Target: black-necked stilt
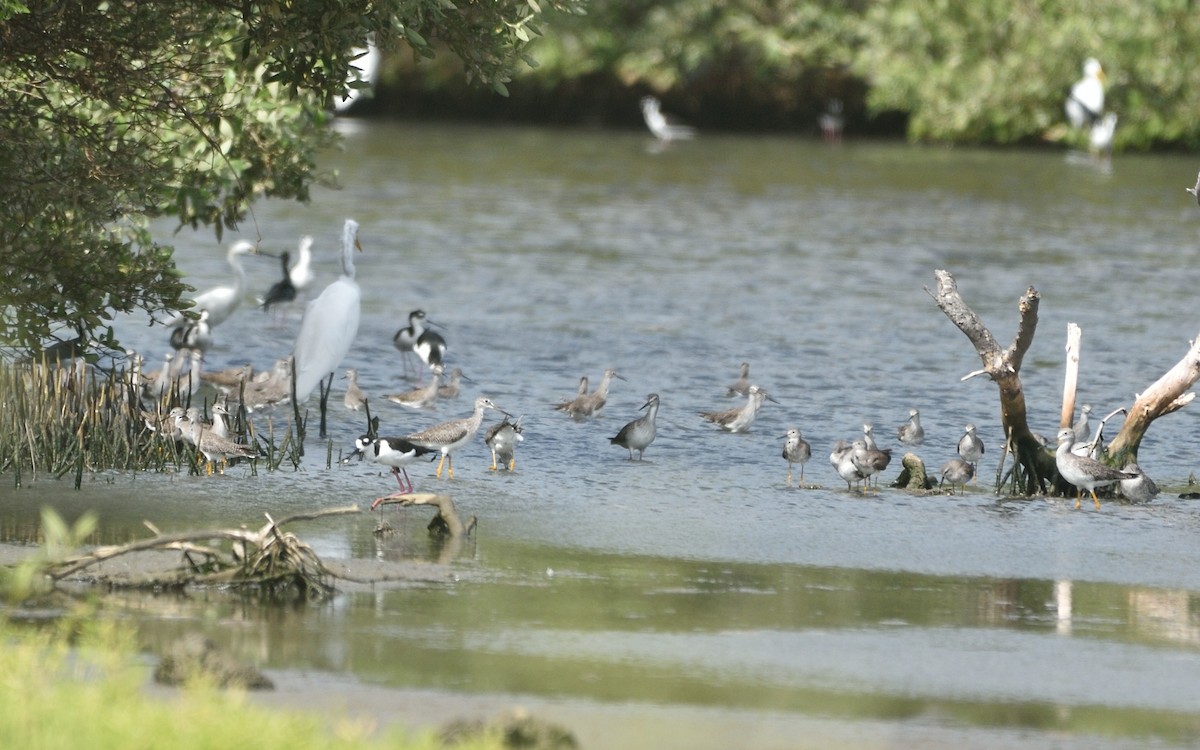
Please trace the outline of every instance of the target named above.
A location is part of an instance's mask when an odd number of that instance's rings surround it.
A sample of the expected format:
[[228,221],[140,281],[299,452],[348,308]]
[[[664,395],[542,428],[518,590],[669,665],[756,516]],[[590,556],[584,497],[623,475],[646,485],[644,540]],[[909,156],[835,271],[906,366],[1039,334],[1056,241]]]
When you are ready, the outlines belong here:
[[1078,129],[1090,127],[1103,116],[1105,104],[1105,95],[1104,86],[1105,74],[1099,61],[1094,58],[1088,58],[1083,65],[1083,77],[1073,85],[1064,106],[1065,112],[1072,127]]
[[357,334],[360,316],[360,290],[355,278],[353,251],[362,249],[358,237],[358,223],[351,219],[346,219],[343,231],[342,276],[327,286],[316,299],[309,304],[304,314],[293,351],[295,374],[295,397],[301,403],[305,402],[321,381],[338,367],[350,348]]
[[[435,364],[441,365],[443,355],[446,350],[446,344],[443,337],[427,328],[427,324],[434,325],[423,310],[418,309],[409,313],[409,325],[398,330],[393,337],[393,345],[403,356],[406,376],[408,369],[408,353],[415,353],[424,364],[431,367]],[[423,375],[418,371],[418,378]]]
[[748,389],[747,402],[742,406],[716,412],[699,412],[700,416],[704,419],[731,433],[739,433],[747,431],[755,420],[764,400],[776,401],[764,390],[753,383]]
[[[383,501],[413,492],[413,485],[407,474],[405,467],[423,456],[431,454],[434,450],[413,443],[403,438],[393,437],[375,437],[367,434],[358,438],[355,443],[356,449],[350,456],[357,455],[366,457],[376,463],[390,467],[398,485],[398,492],[378,498],[372,503],[371,508],[375,508]],[[403,483],[400,476],[404,477]]]
[[524,440],[519,418],[513,423],[506,416],[503,421],[492,426],[485,432],[484,439],[485,444],[490,448],[492,455],[492,461],[491,470],[496,471],[500,463],[506,466],[509,472],[515,471],[515,451],[516,445]]
[[800,464],[800,484],[804,482],[804,465],[811,457],[811,445],[802,438],[801,431],[797,428],[790,428],[784,436],[785,442],[781,455],[788,463],[787,485],[791,485],[793,474],[792,468],[793,464]]
[[511,416],[485,396],[480,396],[475,399],[473,412],[470,416],[441,423],[422,431],[408,435],[403,438],[416,445],[442,452],[435,475],[440,479],[443,465],[449,458],[448,469],[448,478],[453,478],[452,452],[470,440],[481,427],[484,410],[493,409],[507,416]]
[[1086,490],[1090,493],[1097,509],[1100,505],[1095,488],[1111,485],[1126,479],[1132,480],[1138,478],[1138,474],[1118,470],[1089,457],[1074,454],[1071,449],[1075,441],[1075,433],[1071,427],[1064,427],[1059,432],[1057,438],[1058,442],[1055,460],[1060,476],[1065,480],[1077,488],[1076,510],[1081,506],[1082,491]]
[[265,311],[269,311],[271,306],[290,302],[295,299],[297,290],[291,278],[289,269],[290,253],[284,250],[280,255],[282,278],[270,287],[262,299],[260,308]]
[[177,350],[187,349],[207,352],[213,342],[213,338],[210,321],[211,314],[209,310],[202,308],[198,319],[188,321],[174,328],[170,336],[170,345]]
[[646,414],[626,424],[614,437],[610,438],[610,443],[624,447],[629,451],[629,460],[633,460],[633,450],[638,451],[638,460],[642,461],[644,450],[656,439],[656,418],[660,405],[660,398],[657,393],[648,394],[646,401],[640,409],[646,409]]

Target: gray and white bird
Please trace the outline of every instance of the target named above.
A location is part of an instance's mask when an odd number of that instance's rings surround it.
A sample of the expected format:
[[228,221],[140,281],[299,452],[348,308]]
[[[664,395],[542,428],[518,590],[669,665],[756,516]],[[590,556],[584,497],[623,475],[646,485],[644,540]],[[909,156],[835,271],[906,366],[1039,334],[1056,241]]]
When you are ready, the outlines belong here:
[[841,478],[846,481],[848,491],[852,490],[852,483],[859,483],[866,478],[859,470],[853,459],[854,447],[846,441],[839,439],[832,450],[829,459],[830,463]]
[[781,456],[786,460],[788,465],[787,484],[791,485],[793,474],[792,468],[795,463],[800,465],[800,484],[804,482],[804,465],[811,457],[811,445],[803,439],[801,432],[798,428],[789,428],[784,437],[785,441]]
[[964,434],[960,439],[957,446],[957,451],[960,457],[967,462],[977,466],[985,452],[985,447],[981,439],[977,436],[976,427],[973,423],[968,423],[964,429]]
[[410,408],[418,409],[431,407],[439,397],[440,387],[440,376],[442,372],[442,366],[433,367],[431,379],[427,385],[396,394],[385,394],[383,398],[388,401]]
[[367,395],[358,384],[357,380],[358,374],[356,368],[347,368],[342,378],[348,381],[343,399],[344,406],[351,411],[360,411],[367,402]]
[[1093,410],[1091,404],[1084,404],[1081,408],[1080,415],[1073,424],[1072,428],[1074,432],[1074,439],[1076,443],[1082,442],[1088,439],[1090,432],[1090,427],[1089,416]]
[[952,491],[957,486],[964,492],[967,484],[975,477],[975,465],[961,458],[952,458],[942,466],[940,483],[950,483]]
[[[607,397],[611,382],[614,378],[624,380],[626,379],[617,373],[613,368],[607,368],[604,373],[599,384],[592,392],[580,395],[571,401],[560,405],[555,408],[564,411],[574,419],[580,419],[592,416],[601,410],[607,402]],[[581,388],[585,387],[587,383],[581,382]]]
[[746,396],[750,385],[749,374],[750,366],[748,362],[742,362],[740,366],[740,374],[737,380],[730,384],[727,388],[726,397],[731,398],[738,395]]
[[743,406],[717,412],[700,412],[699,415],[704,419],[731,433],[739,433],[746,432],[754,422],[765,400],[776,401],[766,391],[757,385],[751,384],[748,389],[746,402]]
[[484,436],[484,441],[491,451],[492,457],[491,471],[498,470],[498,465],[502,464],[511,472],[515,470],[515,451],[516,445],[524,440],[520,417],[515,422],[509,421],[507,415],[501,422],[489,427]]
[[898,440],[905,445],[916,446],[923,444],[925,435],[924,429],[920,423],[918,408],[910,408],[908,421],[899,426],[897,433]]
[[1136,479],[1122,479],[1119,484],[1122,495],[1131,503],[1142,504],[1150,502],[1160,493],[1159,487],[1140,467],[1137,463],[1131,462],[1122,467],[1124,472],[1137,475]]
[[1200,205],[1200,173],[1198,173],[1196,183],[1194,187],[1189,188],[1185,188],[1186,192],[1190,193],[1196,200],[1198,205]]
[[482,423],[484,411],[490,409],[495,410],[507,416],[511,416],[485,396],[478,396],[475,400],[473,413],[467,417],[441,423],[422,431],[405,436],[404,439],[417,446],[439,451],[441,455],[435,475],[440,479],[444,463],[448,463],[448,478],[453,478],[453,451],[465,444],[477,433]]
[[629,451],[629,460],[633,460],[633,451],[638,451],[638,461],[642,460],[644,451],[654,440],[656,436],[656,418],[660,405],[660,397],[656,392],[648,395],[645,403],[639,408],[647,411],[644,415],[626,424],[614,437],[610,438],[610,443],[624,447]]
[[886,469],[891,459],[891,449],[869,448],[865,440],[854,440],[851,456],[851,460],[861,475],[869,482],[871,477],[880,473]]
[[1140,475],[1119,470],[1088,457],[1074,454],[1071,449],[1075,441],[1075,433],[1071,427],[1064,427],[1059,432],[1057,438],[1058,442],[1055,460],[1060,475],[1064,480],[1077,487],[1076,509],[1080,508],[1082,493],[1086,490],[1090,493],[1097,509],[1100,505],[1095,488],[1108,486],[1127,479],[1137,479]]

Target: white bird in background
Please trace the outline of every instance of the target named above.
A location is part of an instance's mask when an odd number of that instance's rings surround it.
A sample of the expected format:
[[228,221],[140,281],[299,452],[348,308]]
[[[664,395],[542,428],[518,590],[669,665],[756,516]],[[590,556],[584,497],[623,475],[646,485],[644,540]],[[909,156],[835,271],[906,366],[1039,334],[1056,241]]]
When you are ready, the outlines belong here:
[[674,122],[661,112],[659,100],[652,96],[646,96],[641,99],[641,108],[644,120],[648,128],[661,144],[666,144],[676,140],[686,140],[695,136],[695,130],[691,127]]
[[[245,293],[245,273],[239,256],[246,254],[256,254],[257,250],[255,244],[243,239],[230,246],[227,255],[227,261],[234,271],[234,282],[232,286],[217,286],[193,298],[193,310],[197,312],[204,310],[209,312],[207,322],[210,327],[216,327],[230,316],[240,304]],[[183,325],[188,319],[181,314],[167,322],[166,326],[174,328]]]
[[299,241],[297,262],[287,272],[292,285],[298,293],[310,285],[315,277],[311,265],[313,238],[309,236],[303,236]]
[[358,223],[348,218],[344,224],[342,257],[343,275],[327,286],[306,308],[293,351],[295,372],[295,396],[299,403],[305,402],[321,380],[335,371],[349,350],[357,333],[360,317],[360,290],[355,278],[353,252],[362,248],[358,240]]
[[1099,61],[1094,58],[1088,58],[1083,65],[1083,77],[1073,85],[1064,106],[1067,117],[1072,127],[1078,129],[1091,126],[1101,118],[1104,112],[1105,100],[1104,82],[1105,74]]
[[1118,118],[1117,114],[1108,111],[1099,121],[1092,124],[1089,134],[1089,148],[1092,153],[1101,156],[1111,155],[1114,136]]
[[340,114],[346,112],[373,86],[378,70],[380,59],[380,53],[377,47],[369,42],[366,48],[357,47],[352,49],[352,65],[347,78],[347,88],[344,97],[335,97],[334,102],[335,111]]

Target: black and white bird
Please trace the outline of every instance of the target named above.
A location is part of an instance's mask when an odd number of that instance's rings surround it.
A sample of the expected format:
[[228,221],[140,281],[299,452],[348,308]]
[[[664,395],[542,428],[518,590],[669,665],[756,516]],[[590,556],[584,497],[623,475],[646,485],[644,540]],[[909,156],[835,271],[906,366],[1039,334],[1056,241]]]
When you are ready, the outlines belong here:
[[287,250],[280,254],[282,278],[270,287],[262,299],[260,306],[262,310],[269,311],[272,305],[284,304],[293,301],[296,296],[296,288],[292,280],[289,267],[290,261],[290,254]]
[[[398,483],[398,492],[378,498],[371,505],[372,510],[385,500],[413,492],[413,485],[406,472],[406,466],[423,456],[436,453],[436,449],[420,446],[398,437],[374,437],[370,435],[363,435],[355,440],[356,450],[350,454],[350,458],[357,455],[390,468]],[[403,473],[404,481],[400,481]]]
[[492,457],[492,464],[490,469],[496,471],[501,463],[511,472],[515,470],[515,451],[516,445],[524,440],[523,430],[520,424],[520,417],[514,423],[506,416],[503,421],[489,427],[484,436],[484,441],[491,451]]
[[1064,105],[1065,112],[1072,127],[1076,129],[1089,128],[1103,117],[1105,104],[1105,92],[1104,87],[1105,75],[1100,62],[1094,58],[1088,58],[1083,65],[1083,76],[1073,85]]

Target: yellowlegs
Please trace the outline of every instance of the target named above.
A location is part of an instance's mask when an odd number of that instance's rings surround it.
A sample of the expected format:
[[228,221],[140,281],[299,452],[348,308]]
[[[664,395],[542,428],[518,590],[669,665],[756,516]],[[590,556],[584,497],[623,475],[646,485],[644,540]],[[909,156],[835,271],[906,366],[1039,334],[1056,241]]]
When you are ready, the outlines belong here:
[[575,411],[576,406],[580,404],[583,397],[587,395],[589,386],[589,381],[586,375],[580,378],[576,396],[572,398],[555,405],[555,409],[561,411],[565,411],[572,416],[576,416]]
[[146,425],[147,429],[160,435],[170,440],[179,440],[182,436],[178,422],[184,418],[185,412],[183,408],[175,406],[167,414],[163,415],[142,409],[140,413]]
[[361,294],[355,276],[353,252],[362,249],[358,237],[358,223],[348,218],[343,227],[342,276],[327,286],[316,299],[309,303],[305,311],[293,351],[295,374],[295,397],[300,404],[304,403],[321,381],[338,367],[350,348],[357,334],[360,316]]
[[1089,438],[1090,432],[1089,418],[1092,408],[1090,404],[1084,404],[1081,408],[1080,415],[1073,425],[1074,439],[1076,443],[1084,442]]
[[648,395],[646,401],[640,408],[647,411],[644,415],[626,424],[615,437],[610,438],[610,443],[624,447],[629,451],[629,460],[633,460],[633,450],[638,451],[638,461],[642,460],[644,451],[654,440],[656,436],[656,418],[660,404],[659,394],[653,393]]
[[510,422],[507,415],[502,422],[493,425],[485,432],[484,441],[491,451],[492,463],[490,469],[494,471],[498,469],[498,463],[503,463],[511,473],[515,468],[515,451],[516,445],[524,440],[519,418],[516,422]]
[[852,482],[857,484],[867,477],[860,472],[853,460],[854,447],[843,440],[839,439],[830,454],[829,461],[841,478],[847,482],[848,491],[852,489]]
[[360,411],[367,402],[367,395],[358,384],[357,379],[358,374],[356,368],[347,368],[342,378],[348,381],[343,399],[344,406],[351,411]]
[[695,129],[674,121],[662,112],[659,100],[652,96],[646,96],[641,99],[640,105],[645,123],[653,135],[663,144],[668,144],[673,141],[691,139],[695,134]]
[[742,362],[740,366],[740,374],[738,379],[727,387],[726,397],[731,398],[737,395],[747,395],[750,386],[749,375],[750,366],[748,362]]
[[[383,501],[411,493],[413,489],[413,485],[407,474],[405,467],[423,456],[434,453],[435,449],[419,446],[402,438],[392,437],[377,438],[370,435],[364,435],[355,440],[356,449],[351,455],[366,457],[376,463],[390,467],[398,485],[398,492],[378,498],[371,504],[373,510]],[[404,482],[400,481],[403,473]]]
[[219,461],[221,465],[221,473],[225,472],[223,467],[229,458],[258,458],[258,452],[255,448],[237,443],[232,440],[215,434],[199,417],[198,410],[194,408],[188,409],[188,420],[192,436],[192,441],[198,451],[204,455],[207,461],[207,474],[212,474],[214,462]]
[[213,418],[210,429],[213,434],[219,437],[229,439],[229,425],[228,420],[231,415],[226,406],[221,403],[214,403],[212,409]]
[[811,445],[802,438],[801,431],[797,428],[790,428],[784,437],[785,443],[782,452],[782,456],[788,463],[787,485],[791,485],[793,474],[792,468],[793,464],[800,464],[800,484],[804,479],[804,465],[811,457]]
[[1077,496],[1076,509],[1080,508],[1082,493],[1085,489],[1090,492],[1097,509],[1101,507],[1096,492],[1096,488],[1111,485],[1125,479],[1137,479],[1139,475],[1122,471],[1106,465],[1089,457],[1076,455],[1071,450],[1074,440],[1074,431],[1070,426],[1059,430],[1056,454],[1056,465],[1062,478],[1077,488]]
[[1064,106],[1067,117],[1072,127],[1078,129],[1089,127],[1101,118],[1105,108],[1104,72],[1100,62],[1094,58],[1088,58],[1083,65],[1083,76],[1073,85]]
[[242,382],[250,382],[253,372],[253,364],[247,363],[241,366],[213,372],[205,372],[200,375],[202,380],[211,384],[219,390],[226,393],[238,390]]
[[440,375],[442,371],[441,365],[434,367],[431,379],[427,385],[397,394],[386,394],[383,399],[413,409],[431,407],[436,401],[439,396],[440,386]]
[[262,299],[260,306],[262,310],[269,311],[271,306],[293,301],[296,296],[296,288],[291,279],[289,267],[290,255],[289,251],[283,251],[280,256],[282,271],[282,278],[270,287]]
[[851,460],[858,472],[869,482],[871,476],[881,473],[889,465],[891,457],[891,449],[869,448],[865,440],[854,440]]
[[1130,462],[1123,467],[1123,471],[1130,474],[1134,474],[1138,477],[1134,479],[1121,479],[1120,488],[1122,494],[1129,502],[1141,504],[1148,503],[1161,492],[1154,481],[1142,470],[1138,464]]
[[461,369],[456,367],[450,371],[447,381],[438,387],[437,392],[437,398],[442,399],[453,399],[458,397],[461,387],[461,381],[465,379],[469,381],[471,379],[466,377]]
[[435,475],[440,478],[444,462],[448,461],[448,478],[453,478],[452,452],[470,440],[480,428],[485,410],[493,409],[507,416],[512,416],[484,396],[480,396],[475,399],[473,413],[468,417],[444,422],[417,433],[407,435],[404,439],[415,445],[433,450],[439,450],[441,455]]
[[923,444],[925,434],[923,428],[920,423],[919,412],[916,408],[909,409],[909,417],[908,421],[901,425],[898,429],[897,435],[900,442],[906,445],[917,446]]
[[878,446],[873,435],[873,424],[867,421],[863,426],[863,441],[869,450],[877,450]]
[[984,454],[985,450],[983,442],[976,434],[976,426],[972,423],[968,423],[964,429],[964,434],[958,442],[957,451],[960,457],[964,460],[976,466]]
[[[611,380],[615,378],[624,380],[623,376],[619,375],[614,369],[610,368],[605,370],[600,382],[594,391],[580,395],[572,401],[556,408],[565,411],[573,418],[577,419],[592,416],[600,410],[606,403]],[[581,388],[585,387],[587,383],[581,382]]]
[[961,458],[953,458],[943,465],[941,471],[941,483],[950,483],[952,491],[956,485],[964,491],[967,483],[971,481],[975,473],[975,468],[973,464]]
[[764,400],[768,399],[775,401],[766,391],[756,385],[751,385],[748,390],[746,403],[742,406],[718,412],[699,412],[702,418],[717,425],[722,429],[732,433],[739,433],[747,431],[755,420]]

